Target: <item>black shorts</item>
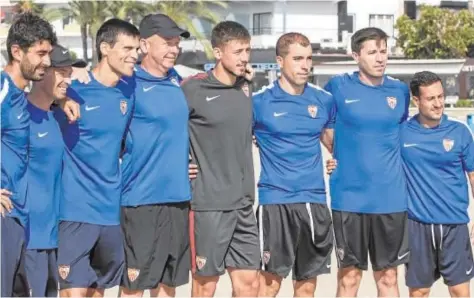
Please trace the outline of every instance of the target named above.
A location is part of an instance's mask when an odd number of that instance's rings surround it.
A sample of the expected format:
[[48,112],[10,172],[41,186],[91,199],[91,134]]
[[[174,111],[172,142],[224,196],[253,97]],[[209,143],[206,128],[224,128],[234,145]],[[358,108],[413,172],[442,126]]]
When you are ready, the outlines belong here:
[[190,267],[189,236],[189,202],[147,205],[135,207],[122,207],[121,218],[121,224],[124,237],[124,243],[126,263],[121,285],[130,290],[139,290],[154,289],[161,283],[171,287],[177,287],[188,283]]
[[374,271],[378,271],[407,263],[409,259],[408,228],[407,213],[403,212],[387,214],[367,214],[337,211],[333,210],[333,221],[336,244],[336,254],[338,261],[339,268],[343,268],[354,266],[362,270],[368,270],[368,253]]
[[330,273],[332,247],[333,249],[333,234],[330,211],[325,204],[295,203],[292,204],[260,205],[258,211],[258,216],[262,254],[262,270],[269,272],[284,278],[292,271],[294,280],[304,280],[316,277],[321,274]]

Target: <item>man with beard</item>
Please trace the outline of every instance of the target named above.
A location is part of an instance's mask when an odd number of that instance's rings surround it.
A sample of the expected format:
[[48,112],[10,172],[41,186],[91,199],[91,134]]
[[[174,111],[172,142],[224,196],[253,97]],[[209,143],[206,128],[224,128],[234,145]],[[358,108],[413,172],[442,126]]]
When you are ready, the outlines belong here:
[[180,37],[188,38],[190,33],[178,27],[176,23],[167,16],[162,14],[146,15],[140,25],[140,48],[144,55],[141,64],[136,66],[134,74],[136,100],[131,122],[125,143],[125,149],[122,160],[123,182],[121,223],[124,239],[126,266],[123,276],[120,296],[142,296],[144,290],[151,290],[151,296],[174,296],[176,287],[188,283],[190,266],[188,220],[191,195],[188,174],[189,137],[188,132],[188,106],[183,92],[180,87],[180,77],[173,68],[179,52]]
[[24,90],[28,85],[30,81],[37,81],[42,79],[46,72],[46,68],[50,66],[50,54],[52,47],[56,42],[56,37],[50,24],[41,18],[29,13],[19,15],[10,28],[7,37],[7,50],[9,62],[0,76],[1,86],[0,96],[1,108],[1,187],[2,202],[6,199],[10,199],[12,204],[11,212],[3,212],[7,215],[1,218],[1,257],[2,261],[1,276],[1,297],[20,296],[29,296],[29,287],[27,283],[24,265],[26,244],[28,240],[25,233],[28,223],[28,217],[26,193],[27,189],[27,168],[30,118],[27,108],[27,100]]
[[191,153],[193,161],[197,164],[200,174],[193,182],[193,194],[191,203],[190,228],[193,277],[192,297],[214,296],[219,276],[228,270],[232,283],[234,297],[240,296],[255,297],[258,291],[258,270],[260,263],[260,257],[257,224],[253,209],[254,197],[254,179],[252,153],[252,107],[249,84],[246,78],[251,77],[249,61],[250,51],[250,34],[242,25],[232,21],[225,21],[216,25],[212,31],[211,41],[217,66],[210,72],[191,78],[183,83],[182,87],[188,101],[190,119],[189,124]]
[[331,153],[332,147],[334,100],[330,93],[308,82],[308,77],[312,67],[312,50],[310,42],[306,36],[298,33],[288,33],[281,36],[277,42],[276,49],[277,60],[281,71],[281,78],[253,95],[254,119],[254,132],[260,153],[262,171],[258,185],[259,199],[258,220],[262,254],[262,267],[259,297],[273,297],[278,294],[282,280],[292,271],[294,283],[294,297],[313,297],[316,289],[316,279],[318,275],[330,273],[333,238],[330,210],[327,206],[320,139]]
[[64,100],[66,96],[66,91],[71,82],[72,67],[85,67],[86,63],[82,61],[74,61],[66,48],[56,45],[51,53],[51,67],[47,69],[43,80],[34,83],[31,91],[28,95],[28,109],[30,116],[30,136],[28,170],[28,185],[29,233],[30,237],[27,248],[25,265],[32,296],[41,297],[57,297],[58,276],[56,254],[60,197],[61,199],[61,177],[64,146],[58,124],[50,108],[54,100]]
[[328,83],[325,88],[334,96],[336,108],[335,118],[334,157],[339,163],[330,180],[331,204],[336,245],[336,253],[339,263],[337,296],[356,296],[362,276],[362,270],[367,270],[369,254],[379,296],[399,296],[397,273],[398,265],[407,263],[409,258],[407,223],[407,193],[400,152],[400,125],[407,119],[410,96],[407,85],[384,74],[388,58],[386,33],[377,28],[365,28],[355,32],[351,39],[353,56],[358,65],[359,71],[334,77]]
[[138,56],[139,34],[138,29],[128,22],[117,19],[109,19],[99,28],[96,39],[99,63],[89,74],[91,81],[87,84],[73,82],[67,92],[68,96],[81,106],[81,118],[74,123],[69,123],[60,110],[55,116],[60,124],[62,135],[66,146],[62,178],[63,190],[63,199],[60,205],[60,212],[58,258],[58,270],[60,278],[60,296],[103,296],[105,289],[119,285],[123,272],[124,261],[123,240],[120,224],[120,207],[122,184],[119,157],[122,139],[127,131],[133,108],[133,82],[122,78],[122,76],[131,76]]

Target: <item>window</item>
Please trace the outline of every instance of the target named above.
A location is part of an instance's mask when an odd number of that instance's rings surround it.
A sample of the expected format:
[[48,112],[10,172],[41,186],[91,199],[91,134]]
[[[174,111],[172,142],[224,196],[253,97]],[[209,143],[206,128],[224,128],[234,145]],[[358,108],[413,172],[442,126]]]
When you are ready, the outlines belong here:
[[270,34],[272,33],[272,13],[255,13],[257,14],[253,14],[253,35],[257,35]]
[[372,27],[376,27],[381,29],[388,35],[392,37],[393,37],[394,29],[394,16],[392,15],[370,15],[369,18],[369,26]]

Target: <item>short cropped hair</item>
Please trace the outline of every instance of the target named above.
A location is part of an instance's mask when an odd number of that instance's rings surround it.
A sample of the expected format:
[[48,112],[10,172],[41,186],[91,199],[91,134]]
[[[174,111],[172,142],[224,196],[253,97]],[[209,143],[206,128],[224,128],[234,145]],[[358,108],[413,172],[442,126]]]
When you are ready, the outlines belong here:
[[222,46],[226,44],[227,42],[235,40],[250,41],[251,37],[248,31],[244,26],[239,23],[232,21],[224,21],[217,24],[213,29],[211,35],[211,44],[213,48]]
[[281,36],[278,40],[276,46],[276,55],[284,58],[288,53],[289,51],[289,46],[292,44],[298,44],[304,47],[310,46],[310,42],[308,38],[304,35],[300,33],[290,32],[292,33],[287,33]]
[[12,45],[17,45],[25,52],[37,42],[44,41],[48,41],[54,46],[57,42],[57,37],[50,23],[38,16],[28,12],[20,14],[14,19],[13,23],[9,29],[7,39],[7,51],[9,62],[13,60],[11,49]]
[[99,62],[102,58],[102,54],[100,50],[100,45],[103,41],[113,47],[117,41],[118,36],[121,34],[134,37],[140,37],[140,34],[138,28],[132,24],[126,21],[116,18],[112,18],[103,23],[99,29],[96,36],[96,49]]
[[410,90],[413,96],[417,96],[418,97],[420,93],[420,87],[423,86],[429,86],[437,82],[442,82],[441,78],[436,74],[432,72],[428,71],[426,71],[416,72],[410,83]]
[[384,31],[378,28],[372,27],[368,27],[359,30],[354,33],[351,38],[351,48],[353,52],[360,53],[361,48],[363,43],[368,40],[374,40],[383,41],[387,42],[388,36]]

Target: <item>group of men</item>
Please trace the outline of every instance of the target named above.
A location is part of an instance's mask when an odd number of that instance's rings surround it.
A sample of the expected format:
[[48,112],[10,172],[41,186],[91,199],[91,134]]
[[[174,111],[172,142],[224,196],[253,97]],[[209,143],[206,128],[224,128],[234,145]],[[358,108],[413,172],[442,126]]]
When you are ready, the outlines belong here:
[[[411,92],[405,84],[384,74],[387,60],[387,35],[377,27],[358,30],[352,37],[352,51],[360,71],[334,77],[323,89],[308,82],[312,66],[312,47],[307,37],[299,33],[282,34],[276,45],[276,58],[282,74],[279,79],[252,95],[252,70],[250,66],[250,34],[244,26],[232,21],[221,22],[212,29],[211,43],[216,61],[214,70],[183,80],[173,67],[179,52],[180,40],[191,35],[164,14],[146,15],[138,28],[123,20],[111,19],[102,24],[95,37],[99,63],[88,73],[83,61],[72,59],[66,48],[59,46],[50,24],[33,14],[22,14],[14,21],[7,38],[8,65],[1,74],[2,134],[2,219],[2,296],[56,296],[59,288],[60,296],[103,296],[105,289],[120,285],[120,296],[142,296],[146,289],[154,296],[174,296],[176,287],[186,284],[192,271],[192,296],[213,296],[220,276],[227,270],[232,281],[232,296],[277,296],[283,278],[293,271],[294,296],[314,296],[317,275],[330,273],[334,237],[339,270],[337,296],[356,296],[362,275],[370,257],[379,296],[399,296],[396,266],[408,263],[406,281],[412,296],[427,296],[434,281],[442,275],[453,296],[469,296],[469,280],[474,276],[467,215],[468,193],[465,172],[474,182],[474,146],[469,128],[443,115],[444,95],[440,78],[429,72],[417,73],[409,87],[420,113],[407,121]],[[253,134],[260,151],[262,171],[258,185],[259,205],[256,217],[253,209],[255,192],[252,147]],[[321,143],[334,155],[326,166],[331,175],[331,209],[327,205]],[[24,90],[31,80],[34,84],[28,95]]]

